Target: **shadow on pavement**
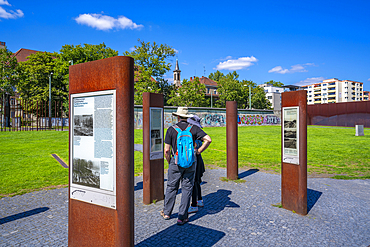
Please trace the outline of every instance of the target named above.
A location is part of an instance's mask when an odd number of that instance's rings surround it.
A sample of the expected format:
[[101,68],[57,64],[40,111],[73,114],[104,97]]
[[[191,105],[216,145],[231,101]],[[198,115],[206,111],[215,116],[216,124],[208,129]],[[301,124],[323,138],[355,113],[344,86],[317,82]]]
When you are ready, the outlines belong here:
[[323,193],[315,190],[309,189],[307,187],[307,214],[311,210],[318,200],[322,194]]
[[146,239],[135,246],[196,246],[209,247],[214,245],[227,234],[223,232],[219,231],[195,225],[189,223],[182,226],[173,225],[154,235]]
[[227,207],[236,208],[237,208],[241,207],[237,204],[231,201],[229,197],[232,193],[233,192],[229,190],[219,189],[217,192],[211,193],[207,195],[203,196],[203,199],[205,206],[201,208],[200,207],[198,212],[190,216],[189,214],[189,218],[190,222],[200,218],[206,215],[219,213]]
[[0,218],[0,225],[16,220],[31,216],[37,214],[44,212],[50,209],[47,207],[41,207],[31,210],[27,211],[13,215],[2,218]]
[[249,176],[259,171],[259,169],[250,169],[248,170],[243,172],[238,175],[239,177],[239,179],[241,179],[245,177]]
[[[140,181],[139,183],[138,181],[134,187],[134,191],[140,190],[143,189],[143,181]],[[168,180],[166,179],[164,179],[164,182]]]

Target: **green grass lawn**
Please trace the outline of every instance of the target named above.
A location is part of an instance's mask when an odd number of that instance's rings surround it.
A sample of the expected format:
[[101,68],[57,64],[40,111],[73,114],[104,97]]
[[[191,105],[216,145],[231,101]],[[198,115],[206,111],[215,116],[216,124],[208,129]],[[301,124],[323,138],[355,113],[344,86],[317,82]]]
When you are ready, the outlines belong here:
[[[21,194],[47,187],[51,188],[68,184],[68,169],[63,168],[50,154],[56,153],[68,164],[68,132],[56,131],[32,132],[0,132],[0,196]],[[365,127],[365,136],[356,137],[354,128],[345,128],[308,126],[308,173],[313,176],[329,176],[346,179],[359,178],[370,178],[370,129]],[[279,173],[281,168],[281,126],[248,126],[238,128],[239,162],[239,167],[252,168]],[[226,127],[221,127],[203,128],[211,137],[213,141],[209,148],[202,154],[205,162],[209,168],[216,167],[226,167]],[[143,156],[141,152],[135,152],[135,175],[142,175],[142,160]],[[135,134],[135,144],[142,144],[142,130],[136,129]],[[166,160],[165,169],[169,167]]]

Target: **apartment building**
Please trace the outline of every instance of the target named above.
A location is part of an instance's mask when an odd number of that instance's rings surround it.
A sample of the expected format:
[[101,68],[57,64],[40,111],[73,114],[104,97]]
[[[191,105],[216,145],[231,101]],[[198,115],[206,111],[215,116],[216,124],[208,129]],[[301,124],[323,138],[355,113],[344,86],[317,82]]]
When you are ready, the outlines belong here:
[[258,86],[263,88],[266,94],[266,98],[269,100],[274,110],[281,110],[281,93],[285,92],[284,91],[284,88],[280,87],[276,87],[271,84],[270,84],[264,83],[266,84],[262,84],[258,85]]
[[323,82],[304,86],[302,88],[307,91],[307,104],[317,104],[332,103],[345,102],[360,101],[364,100],[363,83],[354,81],[346,80],[338,80],[336,77],[331,79],[323,80]]
[[363,100],[365,101],[369,100],[369,94],[370,92],[368,91],[364,91],[363,94]]

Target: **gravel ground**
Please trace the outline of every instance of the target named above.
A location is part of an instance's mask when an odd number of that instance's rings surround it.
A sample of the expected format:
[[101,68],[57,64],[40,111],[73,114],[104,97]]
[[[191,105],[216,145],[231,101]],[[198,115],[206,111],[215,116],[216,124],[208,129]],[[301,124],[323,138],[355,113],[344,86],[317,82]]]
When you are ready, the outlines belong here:
[[[239,184],[219,181],[219,177],[226,176],[226,169],[208,169],[203,178],[202,192],[205,206],[196,213],[191,215],[189,223],[183,226],[176,226],[176,218],[181,194],[177,195],[177,200],[171,220],[164,221],[158,213],[163,207],[163,201],[148,205],[142,205],[142,177],[135,177],[135,246],[142,246],[231,246],[370,246],[370,180],[337,180],[326,178],[314,178],[308,179],[308,202],[309,212],[307,216],[302,216],[287,210],[271,206],[281,201],[280,176],[261,172],[256,170],[240,171],[240,177],[247,182]],[[13,197],[0,199],[0,246],[67,246],[68,230],[68,201],[67,188],[45,191],[41,191]]]

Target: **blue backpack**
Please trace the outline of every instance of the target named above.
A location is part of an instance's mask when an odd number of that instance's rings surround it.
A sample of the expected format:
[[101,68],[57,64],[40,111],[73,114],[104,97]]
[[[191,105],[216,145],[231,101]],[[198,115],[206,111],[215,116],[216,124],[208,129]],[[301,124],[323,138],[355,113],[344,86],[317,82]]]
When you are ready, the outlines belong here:
[[190,130],[192,127],[192,125],[189,125],[185,130],[181,130],[177,125],[173,125],[174,129],[178,132],[177,139],[177,151],[175,157],[175,163],[181,167],[183,168],[187,168],[191,167],[194,162],[194,149],[193,138],[191,133]]

